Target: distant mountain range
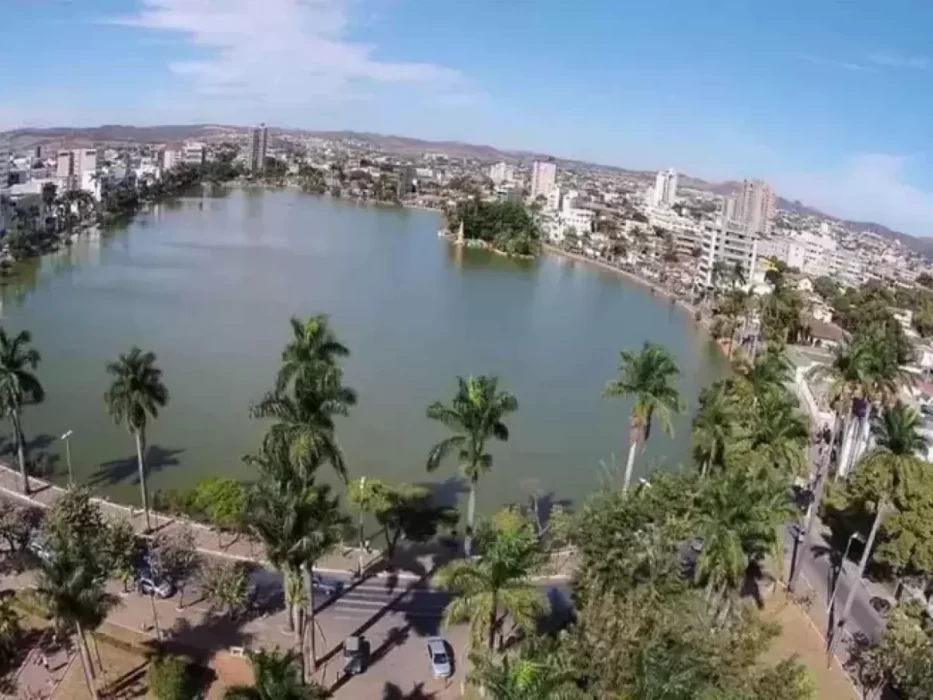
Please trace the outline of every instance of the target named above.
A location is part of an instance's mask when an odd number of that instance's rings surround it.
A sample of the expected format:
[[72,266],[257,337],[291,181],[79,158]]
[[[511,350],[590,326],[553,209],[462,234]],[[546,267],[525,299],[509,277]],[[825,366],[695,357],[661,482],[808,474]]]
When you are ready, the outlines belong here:
[[[107,125],[87,128],[58,127],[37,129],[27,128],[0,133],[0,138],[8,139],[15,150],[37,146],[88,146],[94,144],[114,147],[129,144],[174,142],[188,139],[217,140],[234,135],[245,135],[249,127],[212,124],[143,126]],[[278,129],[270,127],[271,134],[304,135],[328,139],[350,139],[369,144],[377,149],[402,155],[410,155],[434,152],[456,157],[474,158],[479,160],[517,162],[550,157],[546,154],[520,150],[504,150],[488,145],[471,144],[454,141],[430,141],[408,137],[349,131],[315,131],[295,129]],[[874,222],[839,220],[851,230],[872,233],[900,243],[911,250],[933,259],[933,239],[915,237]],[[683,186],[706,190],[719,194],[731,194],[742,184],[735,181],[712,183],[683,175],[680,181]],[[778,208],[796,213],[838,220],[834,217],[797,201],[792,201],[778,197]],[[554,158],[560,164],[589,168],[598,167],[634,175],[651,176],[650,172],[598,165],[582,161]]]

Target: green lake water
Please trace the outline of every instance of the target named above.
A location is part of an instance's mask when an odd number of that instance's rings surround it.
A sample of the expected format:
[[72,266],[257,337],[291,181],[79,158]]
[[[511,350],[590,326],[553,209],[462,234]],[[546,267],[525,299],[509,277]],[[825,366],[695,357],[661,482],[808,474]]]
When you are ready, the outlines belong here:
[[[461,491],[454,464],[430,477],[423,468],[428,449],[445,431],[424,417],[429,402],[452,397],[457,374],[493,373],[519,400],[520,410],[510,418],[511,441],[492,446],[496,465],[480,485],[479,504],[484,510],[541,489],[561,499],[579,499],[599,484],[603,467],[624,466],[630,401],[601,398],[601,390],[616,368],[620,348],[638,348],[647,339],[672,349],[683,372],[681,388],[693,408],[700,387],[727,371],[714,346],[678,308],[607,271],[549,254],[533,262],[512,261],[480,250],[462,250],[437,237],[440,217],[432,212],[361,205],[294,192],[250,190],[168,203],[92,240],[84,240],[27,268],[3,293],[3,324],[12,329],[29,328],[43,357],[39,373],[47,392],[46,403],[25,409],[24,427],[36,450],[48,453],[62,479],[65,469],[63,444],[56,438],[70,428],[75,473],[97,491],[122,499],[136,499],[134,444],[126,430],[113,424],[101,399],[106,387],[105,363],[134,344],[156,351],[172,401],[149,431],[152,488],[184,487],[207,475],[249,476],[240,458],[258,446],[264,426],[248,417],[248,405],[271,385],[291,315],[331,314],[333,326],[353,353],[346,364],[346,382],[359,391],[359,406],[338,426],[351,473],[412,482],[437,481],[439,490],[452,496]],[[676,420],[673,440],[657,431],[637,465],[680,463],[689,456],[689,422],[684,416]]]

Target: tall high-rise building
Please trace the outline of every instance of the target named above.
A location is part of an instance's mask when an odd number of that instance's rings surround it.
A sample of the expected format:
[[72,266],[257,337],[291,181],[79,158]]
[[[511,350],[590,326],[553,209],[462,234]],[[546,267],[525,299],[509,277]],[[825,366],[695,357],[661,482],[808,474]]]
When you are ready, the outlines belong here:
[[767,184],[760,180],[744,180],[742,190],[737,197],[735,205],[734,218],[745,225],[750,232],[770,234],[772,221],[776,210],[776,204],[774,192]]
[[10,173],[10,166],[12,154],[10,146],[2,141],[0,141],[0,190],[6,189],[9,185]]
[[678,183],[678,174],[673,168],[666,171],[660,171],[657,173],[655,186],[652,196],[652,204],[655,206],[672,206],[676,200],[676,194]]
[[62,182],[63,189],[70,190],[96,188],[96,184],[91,183],[91,175],[97,171],[97,154],[96,149],[73,149],[58,151],[57,158],[56,175]]
[[515,167],[504,162],[500,162],[490,167],[489,176],[493,183],[497,185],[514,181]]
[[533,200],[540,196],[547,198],[556,183],[556,164],[552,161],[534,161],[532,166],[530,196]]
[[249,169],[252,174],[261,173],[264,171],[268,142],[268,129],[264,123],[252,128],[250,132],[250,146]]

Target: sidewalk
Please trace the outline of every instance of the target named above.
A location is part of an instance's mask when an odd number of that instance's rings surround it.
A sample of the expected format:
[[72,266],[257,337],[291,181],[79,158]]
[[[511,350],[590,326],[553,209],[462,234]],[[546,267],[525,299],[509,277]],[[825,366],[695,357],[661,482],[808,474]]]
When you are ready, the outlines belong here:
[[[225,543],[233,537],[229,534],[223,534],[224,546],[219,545],[217,530],[207,525],[150,511],[150,517],[154,534],[179,532],[187,529],[194,534],[197,552],[207,556],[218,557],[265,565],[262,543],[243,533],[231,544]],[[21,493],[21,479],[18,471],[0,462],[0,497],[9,497],[25,503],[47,508],[66,492],[63,488],[36,478],[29,478],[31,495],[27,497]],[[105,517],[113,521],[125,520],[130,521],[139,535],[144,536],[145,520],[141,509],[119,504],[102,497],[94,497],[94,501],[100,505]],[[357,571],[358,557],[355,549],[348,551],[331,553],[323,557],[314,570],[327,574],[344,574]],[[378,563],[381,557],[379,549],[364,553],[363,562],[364,569]],[[422,570],[429,571],[434,568],[434,556],[427,554],[417,558]],[[413,574],[401,573],[395,574],[400,578],[418,578]]]

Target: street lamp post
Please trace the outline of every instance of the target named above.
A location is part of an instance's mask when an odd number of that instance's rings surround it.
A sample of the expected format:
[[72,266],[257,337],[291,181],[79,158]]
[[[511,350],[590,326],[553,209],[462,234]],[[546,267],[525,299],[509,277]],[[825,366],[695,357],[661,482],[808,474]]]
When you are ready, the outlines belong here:
[[73,434],[73,430],[69,430],[60,437],[65,442],[66,452],[66,461],[67,465],[69,486],[73,486],[74,484],[71,455],[70,446],[70,438]]
[[863,536],[857,532],[853,532],[848,539],[841,562],[839,574],[834,585],[832,593],[827,606],[827,614],[830,614],[833,608],[834,601],[838,591],[839,583],[844,572],[844,564],[847,559],[848,555],[853,539],[857,539],[863,542],[865,541]]

